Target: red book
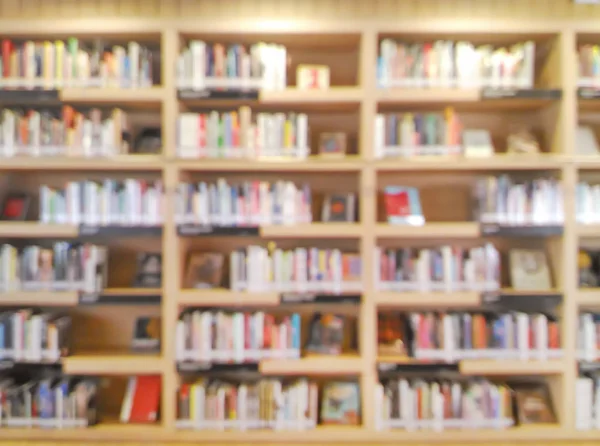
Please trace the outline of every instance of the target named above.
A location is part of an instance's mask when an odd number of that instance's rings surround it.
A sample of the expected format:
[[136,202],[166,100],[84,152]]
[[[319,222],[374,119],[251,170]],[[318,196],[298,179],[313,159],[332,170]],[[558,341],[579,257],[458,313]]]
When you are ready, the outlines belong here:
[[401,217],[406,217],[410,215],[410,202],[409,195],[407,190],[403,190],[396,193],[386,193],[385,200],[386,212],[388,216]]
[[1,51],[3,64],[3,74],[2,72],[4,78],[10,77],[10,58],[13,47],[13,45],[11,41],[7,39],[2,39],[2,47]]
[[158,411],[161,393],[161,378],[158,376],[139,376],[135,379],[137,380],[129,419],[129,422],[137,422],[141,423],[156,422],[158,415]]

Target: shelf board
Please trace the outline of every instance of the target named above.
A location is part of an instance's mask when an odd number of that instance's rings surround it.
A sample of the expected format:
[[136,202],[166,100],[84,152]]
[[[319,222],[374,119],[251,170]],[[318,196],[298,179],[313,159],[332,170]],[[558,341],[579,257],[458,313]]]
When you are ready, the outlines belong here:
[[148,88],[65,88],[61,90],[59,96],[62,101],[70,103],[117,103],[125,105],[146,105],[152,103],[158,104],[168,97],[167,90],[162,87],[156,86]]
[[439,292],[374,292],[373,297],[375,304],[382,307],[427,307],[434,306],[446,308],[451,307],[478,307],[481,303],[481,293],[477,292],[453,292],[449,293]]
[[0,305],[7,306],[38,306],[42,307],[65,306],[76,306],[78,302],[78,292],[74,291],[14,291],[10,292],[0,293]]
[[522,290],[510,288],[503,288],[499,291],[499,295],[504,296],[529,296],[533,297],[562,296],[563,293],[562,290],[551,288],[553,289],[535,290]]
[[575,155],[572,159],[577,167],[582,170],[593,170],[600,169],[600,155]]
[[310,156],[308,159],[302,160],[279,158],[265,158],[256,160],[252,159],[247,160],[207,159],[194,160],[178,159],[175,163],[180,170],[187,171],[217,171],[234,172],[238,171],[245,172],[254,172],[258,171],[269,172],[359,172],[362,166],[361,159],[358,155],[351,155],[341,158],[332,158],[316,156]]
[[548,360],[544,361],[536,360],[529,360],[525,361],[517,360],[509,360],[470,359],[459,361],[459,370],[462,375],[480,375],[489,376],[494,375],[498,376],[521,375],[555,375],[563,373],[566,363],[562,360]]
[[358,223],[353,223],[333,222],[331,223],[319,223],[288,225],[276,225],[264,226],[260,228],[260,236],[268,238],[360,238],[364,232],[362,225]]
[[491,171],[506,170],[535,171],[560,169],[567,161],[566,157],[558,155],[541,154],[537,155],[506,155],[501,154],[486,158],[445,157],[441,156],[427,156],[407,158],[388,158],[374,162],[375,168],[380,171],[414,171],[423,170],[446,171]]
[[159,305],[162,297],[162,288],[107,288],[98,293],[81,293],[79,297],[79,305]]
[[435,222],[433,223],[427,223],[421,226],[401,225],[396,225],[384,223],[377,224],[375,231],[375,236],[383,238],[444,238],[448,237],[459,238],[476,238],[480,237],[480,224],[476,222]]
[[161,155],[123,155],[107,158],[98,157],[96,158],[74,157],[20,157],[2,158],[0,161],[0,171],[40,171],[47,170],[70,171],[161,171],[165,164],[164,159]]
[[78,228],[74,225],[47,224],[31,221],[2,221],[0,224],[0,238],[70,238],[77,237],[78,233]]
[[300,90],[296,88],[290,88],[280,91],[265,91],[260,93],[259,100],[261,104],[270,105],[286,105],[304,108],[310,108],[310,106],[318,106],[318,110],[322,111],[324,106],[327,110],[353,107],[357,107],[364,96],[362,89],[355,87],[332,87],[325,90]]
[[135,375],[162,374],[164,368],[162,359],[159,354],[134,354],[130,352],[103,353],[98,352],[76,354],[63,358],[63,371],[65,374],[80,375]]
[[391,88],[387,89],[379,89],[376,95],[377,100],[381,105],[408,106],[414,107],[425,106],[432,106],[439,107],[452,106],[460,110],[494,111],[517,110],[534,110],[543,108],[557,101],[560,97],[560,93],[552,90],[545,91],[537,97],[532,97],[543,90],[531,90],[534,94],[529,97],[524,96],[506,97],[482,97],[482,89],[472,88]]
[[581,307],[600,307],[600,288],[579,288],[575,294],[575,299],[577,304]]
[[109,423],[101,423],[97,425],[86,428],[60,429],[24,428],[2,428],[2,438],[7,441],[14,440],[33,441],[38,442],[57,441],[74,441],[81,442],[82,438],[91,441],[114,441],[119,443],[127,441],[136,442],[142,439],[154,441],[158,438],[169,439],[168,435],[162,425],[150,423],[144,424],[141,430],[139,424],[125,424],[117,422],[111,422]]
[[261,361],[259,365],[259,371],[265,375],[276,375],[280,376],[287,375],[329,376],[358,375],[362,373],[362,361],[360,356],[356,355],[343,355],[337,356],[329,355],[315,356],[304,357],[300,359],[270,359]]
[[280,304],[280,294],[275,292],[255,293],[234,291],[227,289],[208,289],[204,290],[200,289],[184,289],[179,292],[178,299],[178,304],[186,306],[226,307],[231,306],[235,307],[240,306],[275,306]]
[[585,238],[600,237],[600,224],[577,224],[577,233],[579,237]]

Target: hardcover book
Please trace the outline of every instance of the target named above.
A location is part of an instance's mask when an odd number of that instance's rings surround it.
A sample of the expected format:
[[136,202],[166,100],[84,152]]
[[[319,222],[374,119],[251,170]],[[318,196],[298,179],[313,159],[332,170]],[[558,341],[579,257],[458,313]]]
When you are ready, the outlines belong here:
[[162,255],[159,253],[138,253],[137,258],[137,266],[135,278],[133,286],[143,288],[159,288],[162,284]]
[[546,254],[540,250],[527,250],[515,249],[510,251],[510,272],[512,287],[519,290],[542,290],[551,288],[551,279]]
[[160,351],[161,325],[161,320],[157,317],[138,317],[135,322],[134,332],[132,342],[132,350],[142,352],[154,353]]
[[324,425],[358,425],[360,416],[360,405],[359,388],[358,384],[350,382],[331,382],[324,385],[321,410],[321,423]]
[[328,195],[323,203],[322,216],[322,222],[354,222],[356,219],[356,198],[355,194],[337,195]]
[[388,223],[393,224],[424,225],[425,221],[422,211],[418,189],[413,187],[397,186],[387,186],[384,192],[385,207]]
[[308,352],[322,354],[337,355],[341,354],[344,334],[344,317],[332,314],[324,314],[316,313],[313,318],[310,324],[309,340],[306,348]]
[[549,390],[547,386],[542,384],[523,384],[514,387],[515,403],[517,419],[519,424],[552,424],[557,423],[556,416],[552,404]]
[[223,278],[224,256],[218,253],[191,253],[186,272],[184,283],[184,288],[216,288],[220,286]]

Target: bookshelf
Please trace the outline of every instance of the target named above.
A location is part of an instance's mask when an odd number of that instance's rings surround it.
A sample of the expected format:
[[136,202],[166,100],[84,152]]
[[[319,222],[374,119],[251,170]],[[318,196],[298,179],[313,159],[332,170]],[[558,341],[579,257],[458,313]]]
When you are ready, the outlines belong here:
[[[285,178],[308,181],[323,191],[334,177],[340,188],[359,192],[359,222],[346,224],[310,224],[262,227],[252,242],[233,237],[197,238],[178,235],[172,209],[165,213],[161,234],[145,237],[120,236],[109,245],[130,258],[110,267],[119,275],[101,295],[123,300],[125,304],[83,305],[77,292],[17,292],[0,295],[1,305],[52,305],[72,307],[82,322],[74,354],[62,360],[65,373],[107,376],[110,384],[102,392],[121,400],[124,375],[150,373],[162,376],[161,422],[151,426],[122,425],[109,419],[86,430],[1,429],[6,439],[137,441],[278,442],[282,433],[269,431],[249,432],[178,431],[174,427],[176,418],[175,393],[179,380],[174,357],[174,328],[180,309],[188,307],[278,307],[280,292],[248,293],[220,289],[203,292],[180,287],[187,252],[199,246],[215,247],[226,253],[234,247],[264,239],[292,246],[296,239],[309,240],[314,246],[355,246],[363,258],[363,291],[355,312],[359,329],[359,353],[330,358],[306,357],[299,360],[263,360],[258,370],[269,375],[359,376],[362,400],[362,425],[356,428],[319,427],[313,431],[284,433],[295,442],[415,442],[437,441],[442,434],[431,432],[375,431],[373,404],[378,362],[394,362],[393,358],[376,356],[376,316],[379,309],[476,308],[481,304],[480,292],[406,293],[401,296],[374,289],[372,253],[379,245],[399,246],[403,243],[483,240],[480,226],[459,215],[465,201],[461,198],[456,209],[445,208],[446,195],[436,199],[437,192],[450,183],[466,189],[477,174],[549,172],[561,178],[565,189],[565,221],[561,235],[539,241],[559,257],[552,267],[557,288],[527,293],[536,298],[562,294],[561,330],[564,358],[559,361],[515,361],[463,360],[458,367],[466,375],[501,376],[544,376],[551,387],[559,418],[558,426],[517,427],[504,431],[445,431],[442,442],[503,441],[598,440],[600,432],[577,432],[571,408],[575,406],[574,385],[577,376],[575,340],[578,308],[597,306],[599,289],[578,290],[575,265],[580,240],[594,241],[600,234],[600,226],[577,224],[572,196],[579,177],[584,174],[593,179],[600,167],[600,158],[575,155],[575,130],[579,118],[598,112],[599,100],[579,99],[576,93],[576,46],[582,42],[600,42],[600,34],[592,34],[588,25],[566,19],[547,26],[498,21],[492,28],[499,41],[515,42],[531,38],[548,44],[547,72],[539,73],[539,84],[562,90],[561,99],[506,98],[495,100],[481,99],[480,89],[378,89],[375,63],[379,39],[386,36],[400,38],[412,32],[423,39],[436,39],[436,34],[485,42],[490,30],[473,23],[472,29],[437,20],[392,24],[383,21],[329,24],[308,21],[287,34],[276,26],[268,31],[246,21],[221,23],[217,20],[196,23],[185,19],[139,19],[133,27],[130,21],[101,19],[89,27],[72,20],[54,24],[46,20],[29,25],[2,19],[3,35],[39,38],[59,34],[82,36],[90,33],[152,39],[161,46],[161,85],[133,90],[66,88],[60,91],[58,101],[85,106],[120,106],[140,115],[140,120],[158,120],[162,129],[162,155],[131,155],[97,160],[70,158],[37,159],[19,158],[0,160],[0,170],[28,191],[62,178],[77,179],[100,176],[161,178],[168,191],[181,181],[206,176]],[[183,160],[176,157],[175,120],[180,111],[236,107],[246,104],[267,111],[282,109],[307,112],[312,127],[335,121],[353,135],[355,152],[341,160],[322,159],[315,155],[303,160]],[[322,92],[299,92],[294,88],[260,93],[258,100],[179,99],[173,69],[183,41],[194,37],[248,43],[269,38],[288,44],[293,59],[311,53],[332,68],[332,89]],[[375,114],[388,111],[437,110],[449,105],[480,123],[502,137],[513,117],[531,114],[542,122],[550,151],[533,157],[498,154],[488,159],[375,159],[373,149]],[[376,192],[401,176],[403,182],[432,188],[431,196],[424,192],[422,200],[441,209],[421,227],[396,227],[383,222]],[[158,305],[135,304],[138,291],[127,288],[118,270],[127,268],[132,253],[150,245],[163,252],[163,289],[145,290],[143,294],[162,295]],[[142,357],[126,351],[134,316],[143,313],[160,314],[163,322],[162,354]],[[71,239],[80,236],[77,226],[25,222],[0,224],[0,239]],[[503,287],[502,295],[524,294]],[[499,240],[503,249],[516,242]]]

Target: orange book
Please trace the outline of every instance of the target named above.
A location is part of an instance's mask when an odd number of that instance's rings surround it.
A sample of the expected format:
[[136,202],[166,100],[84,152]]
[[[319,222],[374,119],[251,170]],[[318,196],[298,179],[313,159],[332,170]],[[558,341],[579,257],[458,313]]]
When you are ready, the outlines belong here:
[[136,379],[136,385],[129,420],[129,422],[138,422],[140,423],[155,422],[158,416],[159,403],[161,394],[161,380],[159,376],[138,376]]

